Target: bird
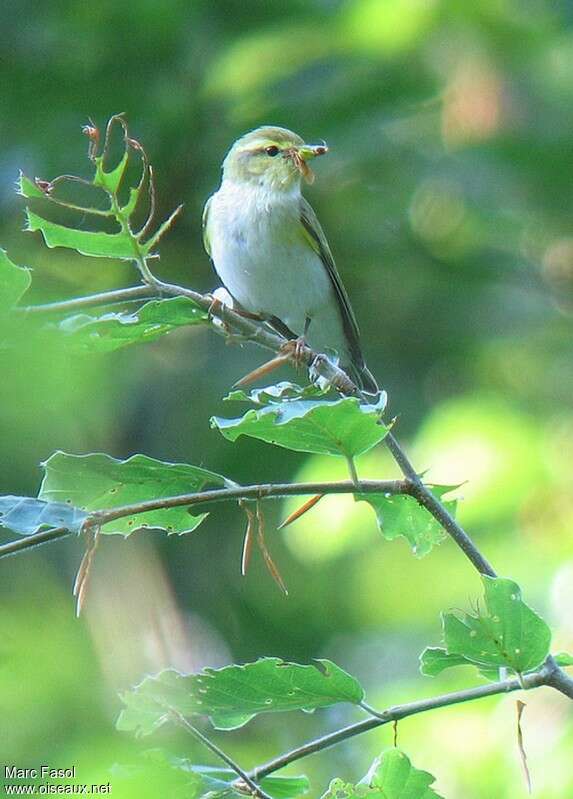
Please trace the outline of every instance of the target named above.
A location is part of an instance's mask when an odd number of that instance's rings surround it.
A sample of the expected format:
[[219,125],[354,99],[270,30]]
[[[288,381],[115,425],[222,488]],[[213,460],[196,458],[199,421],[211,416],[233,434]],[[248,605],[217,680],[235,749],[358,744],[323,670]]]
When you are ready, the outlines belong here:
[[315,178],[308,162],[328,152],[326,143],[308,144],[297,134],[283,127],[262,126],[245,134],[234,142],[223,161],[221,187],[207,200],[203,214],[203,243],[218,276],[233,301],[233,308],[248,316],[262,320],[286,338],[303,342],[318,354],[336,352],[341,367],[361,391],[375,395],[380,391],[364,360],[357,322],[326,237],[315,213],[301,191],[301,180],[311,183]]

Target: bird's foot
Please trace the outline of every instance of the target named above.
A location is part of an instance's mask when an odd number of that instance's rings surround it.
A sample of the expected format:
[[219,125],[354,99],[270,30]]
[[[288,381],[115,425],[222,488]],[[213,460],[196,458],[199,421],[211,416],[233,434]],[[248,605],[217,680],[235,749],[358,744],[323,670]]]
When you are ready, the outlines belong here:
[[218,288],[210,297],[211,302],[207,311],[208,317],[212,323],[216,331],[225,337],[227,345],[242,344],[249,341],[251,337],[250,335],[238,333],[232,330],[231,326],[225,321],[225,309],[229,309],[238,315],[246,318],[258,321],[263,321],[263,318],[257,314],[252,314],[237,306],[230,294],[223,288]]
[[305,353],[307,346],[304,336],[300,336],[284,343],[281,348],[281,354],[285,355],[293,361],[296,368],[299,368],[306,364]]

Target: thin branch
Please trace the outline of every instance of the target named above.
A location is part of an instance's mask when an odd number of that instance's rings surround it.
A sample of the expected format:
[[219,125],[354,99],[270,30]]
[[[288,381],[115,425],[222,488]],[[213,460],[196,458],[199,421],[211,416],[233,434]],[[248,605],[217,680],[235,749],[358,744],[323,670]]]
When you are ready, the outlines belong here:
[[548,671],[548,675],[546,684],[552,687],[573,700],[573,680],[562,668],[557,665],[554,658],[550,655],[547,659],[545,665]]
[[[155,499],[90,513],[83,525],[100,526],[123,517],[141,514],[150,511],[207,503],[248,499],[276,498],[297,495],[331,494],[366,493],[408,494],[412,490],[408,480],[390,480],[382,481],[362,480],[357,485],[350,481],[305,483],[263,484],[216,489]],[[65,527],[37,533],[0,546],[0,558],[72,534]]]
[[72,534],[67,528],[62,527],[40,532],[0,545],[0,559],[18,552],[36,547],[40,545],[54,541]]
[[384,440],[388,448],[404,475],[411,483],[411,494],[439,523],[460,548],[480,573],[490,576],[495,577],[496,573],[492,566],[482,554],[462,527],[447,510],[443,503],[438,500],[416,472],[411,462],[392,432],[389,432]]
[[[274,352],[280,352],[288,340],[273,332],[265,325],[245,317],[228,307],[217,301],[209,294],[202,294],[191,289],[157,280],[150,272],[136,240],[134,240],[134,258],[146,279],[144,285],[82,297],[58,303],[20,307],[19,312],[33,313],[69,311],[94,305],[103,305],[133,298],[135,296],[185,296],[225,324],[227,328],[243,336],[250,341]],[[341,393],[348,396],[360,396],[360,392],[343,370],[331,362],[326,356],[313,352],[309,347],[302,347],[297,350],[297,361],[312,366],[315,371]]]
[[[311,741],[251,770],[248,775],[253,779],[258,780],[298,760],[331,747],[341,742],[371,730],[396,721],[431,710],[471,701],[491,696],[520,690],[522,687],[517,679],[511,679],[418,701],[393,707],[376,715],[372,718],[356,723]],[[537,672],[524,676],[525,689],[529,689],[549,684],[550,676],[544,667]],[[374,712],[369,708],[369,712]]]
[[135,298],[152,298],[153,292],[148,285],[140,285],[96,294],[67,300],[38,305],[22,306],[14,309],[21,313],[31,314],[42,313],[64,313],[88,307],[100,305],[107,305],[124,301],[129,301]]
[[228,755],[196,728],[180,713],[172,709],[170,712],[175,721],[183,728],[203,744],[231,768],[238,776],[249,790],[251,794],[259,799],[272,799],[256,783],[253,778],[246,772]]
[[130,505],[121,506],[109,510],[95,511],[89,516],[90,520],[98,524],[105,524],[116,519],[152,511],[187,505],[190,506],[205,503],[243,499],[258,499],[299,495],[329,494],[368,493],[409,494],[412,488],[408,480],[389,480],[383,481],[363,480],[356,484],[352,481],[273,484],[263,484],[216,489],[164,498],[156,499]]

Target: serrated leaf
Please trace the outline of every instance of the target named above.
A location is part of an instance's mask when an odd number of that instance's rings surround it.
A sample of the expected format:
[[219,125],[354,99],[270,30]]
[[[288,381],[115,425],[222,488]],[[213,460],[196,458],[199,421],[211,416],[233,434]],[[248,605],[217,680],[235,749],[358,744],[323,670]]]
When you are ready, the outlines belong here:
[[[208,487],[222,487],[235,485],[221,475],[192,465],[167,463],[142,455],[135,455],[125,460],[118,460],[104,454],[74,455],[57,452],[44,463],[45,476],[38,497],[48,501],[69,502],[84,511],[102,510],[159,498],[202,491]],[[186,506],[155,510],[118,519],[103,526],[101,533],[128,535],[142,528],[151,528],[179,534],[190,532],[200,524],[207,514],[191,515]]]
[[21,267],[15,264],[8,258],[7,253],[4,249],[0,248],[0,314],[9,310],[16,305],[22,296],[30,286],[31,280],[30,272],[27,268]]
[[56,502],[47,502],[36,498],[13,496],[0,496],[0,525],[22,535],[32,534],[42,529],[47,529],[63,527],[78,534],[88,514],[68,504]]
[[366,779],[371,788],[380,791],[384,799],[441,799],[438,795],[430,786],[435,782],[435,778],[428,772],[416,769],[411,763],[408,757],[400,749],[392,748],[383,753],[373,764]]
[[247,411],[242,417],[234,419],[212,417],[211,426],[219,429],[223,436],[233,442],[242,435],[253,437],[286,448],[298,451],[352,457],[367,451],[386,436],[388,429],[380,420],[380,410],[378,406],[362,404],[355,398],[344,398],[336,401],[292,400]]
[[204,323],[208,321],[208,314],[188,297],[174,297],[172,298],[149,301],[136,311],[130,313],[126,311],[106,313],[102,315],[77,314],[64,319],[56,327],[66,335],[68,345],[74,349],[83,352],[110,352],[133,344],[154,340],[171,332],[180,327]]
[[544,660],[549,652],[551,632],[547,624],[522,600],[520,587],[512,580],[483,576],[485,608],[473,614],[461,612],[451,612],[443,615],[444,640],[448,653],[463,656],[481,668],[509,667],[519,674],[537,668]]
[[62,247],[73,249],[83,255],[94,257],[102,257],[116,259],[133,260],[135,256],[133,242],[126,232],[111,233],[77,230],[47,220],[34,213],[30,209],[26,209],[27,221],[27,231],[41,231],[45,242],[49,248]]
[[280,382],[280,383],[262,388],[255,388],[248,392],[241,390],[236,390],[232,391],[223,398],[223,401],[230,401],[247,402],[257,406],[264,406],[272,404],[279,404],[287,400],[302,399],[314,399],[325,395],[329,389],[323,389],[314,384],[310,384],[303,386],[287,381]]
[[169,720],[169,711],[173,709],[184,715],[207,715],[216,729],[234,729],[244,725],[257,714],[291,710],[311,711],[341,702],[359,703],[363,698],[363,690],[357,680],[330,661],[321,659],[316,665],[302,665],[283,661],[277,658],[264,658],[252,663],[228,666],[221,669],[206,669],[198,674],[184,675],[170,669],[155,676],[144,679],[142,683],[121,697],[126,706],[117,722],[118,729],[136,732],[140,735],[149,734]]
[[393,748],[386,751],[378,758],[374,762],[364,780],[357,784],[347,783],[340,779],[333,779],[327,791],[321,799],[442,799],[430,786],[435,782],[435,778],[427,772],[416,769],[405,754],[397,748]]
[[[427,554],[436,545],[442,542],[447,535],[442,527],[427,510],[420,505],[415,498],[408,495],[381,494],[355,494],[356,500],[368,502],[374,509],[380,531],[387,540],[393,540],[400,536],[406,537],[416,556],[421,557]],[[443,495],[453,491],[458,486],[446,486],[438,485],[430,487],[433,494],[441,500]],[[443,502],[450,514],[455,516],[457,505],[457,500],[448,500]]]

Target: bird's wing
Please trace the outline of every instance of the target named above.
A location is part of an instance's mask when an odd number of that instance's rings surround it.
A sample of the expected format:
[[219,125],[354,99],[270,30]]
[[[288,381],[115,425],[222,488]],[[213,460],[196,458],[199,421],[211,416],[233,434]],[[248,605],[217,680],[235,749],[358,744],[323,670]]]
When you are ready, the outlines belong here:
[[209,256],[211,256],[211,249],[209,237],[208,227],[208,223],[209,211],[211,203],[213,197],[211,196],[207,201],[204,208],[202,218],[202,230],[203,244],[206,251]]
[[321,260],[326,269],[335,293],[344,330],[352,359],[354,365],[360,369],[364,364],[359,342],[359,332],[357,322],[347,294],[336,268],[332,254],[325,235],[313,209],[305,199],[301,197],[300,216],[304,238]]

